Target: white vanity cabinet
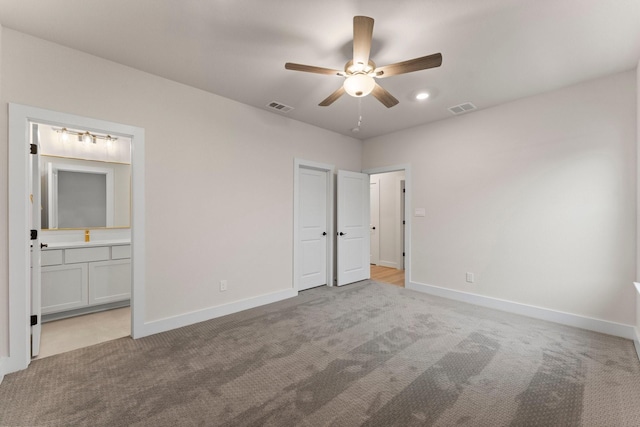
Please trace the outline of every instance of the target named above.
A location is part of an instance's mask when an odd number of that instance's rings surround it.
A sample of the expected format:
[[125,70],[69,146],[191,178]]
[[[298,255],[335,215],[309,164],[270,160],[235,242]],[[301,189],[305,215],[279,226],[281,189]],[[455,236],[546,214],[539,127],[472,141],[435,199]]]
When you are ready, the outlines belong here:
[[65,311],[91,307],[130,299],[131,285],[131,250],[129,244],[107,245],[101,246],[95,243],[91,246],[84,245],[61,247],[57,244],[55,248],[43,249],[41,258],[42,272],[42,314],[58,313]]

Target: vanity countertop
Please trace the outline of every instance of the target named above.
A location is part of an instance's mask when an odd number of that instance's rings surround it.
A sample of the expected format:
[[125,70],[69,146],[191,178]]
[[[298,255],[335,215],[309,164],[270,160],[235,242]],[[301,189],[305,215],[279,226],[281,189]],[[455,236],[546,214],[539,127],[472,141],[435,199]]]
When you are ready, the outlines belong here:
[[104,246],[123,245],[127,245],[131,243],[129,239],[114,239],[110,240],[98,240],[86,242],[82,241],[74,242],[45,242],[48,246],[42,249],[46,250],[72,248],[91,247]]

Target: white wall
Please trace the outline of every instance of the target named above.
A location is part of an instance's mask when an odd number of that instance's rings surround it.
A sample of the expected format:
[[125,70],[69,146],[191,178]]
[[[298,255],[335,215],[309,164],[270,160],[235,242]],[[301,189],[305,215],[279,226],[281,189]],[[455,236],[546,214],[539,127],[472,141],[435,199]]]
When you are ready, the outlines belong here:
[[[8,147],[5,139],[5,143],[0,143],[0,158],[2,162],[4,173],[0,174],[0,209],[0,224],[6,224],[0,226],[0,324],[5,326],[0,326],[0,383],[2,380],[4,370],[2,366],[2,357],[7,355],[8,342],[9,340],[8,334],[9,314],[6,308],[8,305],[8,227],[7,229],[8,219],[7,205],[8,195],[7,170],[4,166],[8,157]],[[3,52],[3,28],[0,24],[0,100],[3,99],[3,80],[2,76]],[[7,124],[6,120],[7,108],[2,104],[2,110],[0,110],[0,129],[4,129],[0,134],[0,138],[7,138]]]
[[[636,115],[637,113],[636,128],[637,132],[636,137],[637,158],[636,165],[640,165],[640,60],[636,69]],[[637,226],[636,251],[636,268],[635,281],[640,283],[640,185],[638,185],[637,194],[636,222]],[[635,317],[636,334],[638,335],[640,331],[640,291],[635,295],[636,305],[636,319]],[[636,183],[640,177],[636,169]],[[637,346],[636,348],[640,358],[640,346]]]
[[[138,126],[145,129],[146,166],[146,321],[152,321],[292,288],[293,226],[293,166],[295,157],[332,164],[346,170],[361,170],[362,142],[349,138],[145,73],[5,28],[2,33],[2,78],[0,103],[6,112],[7,101]],[[7,259],[5,242],[0,259],[0,319],[7,319]],[[7,176],[0,173],[0,225],[7,224]],[[0,170],[7,170],[7,134],[0,133]],[[0,328],[0,355],[7,354],[6,321]],[[228,279],[229,291],[218,292],[220,279]],[[7,242],[7,225],[1,225],[0,241]],[[7,116],[0,113],[0,129],[6,129]]]
[[[635,275],[636,213],[636,71],[629,71],[507,104],[365,141],[363,163],[364,169],[409,162],[412,168],[413,208],[426,208],[426,217],[408,217],[412,222],[412,281],[629,325],[635,322],[634,294],[631,284]],[[475,284],[465,283],[465,272],[475,272]]]
[[379,243],[379,258],[378,265],[394,268],[402,268],[401,230],[402,231],[400,214],[401,214],[400,202],[401,198],[400,181],[404,179],[405,171],[396,171],[387,173],[371,175],[371,183],[375,178],[379,184],[379,225],[378,229]]

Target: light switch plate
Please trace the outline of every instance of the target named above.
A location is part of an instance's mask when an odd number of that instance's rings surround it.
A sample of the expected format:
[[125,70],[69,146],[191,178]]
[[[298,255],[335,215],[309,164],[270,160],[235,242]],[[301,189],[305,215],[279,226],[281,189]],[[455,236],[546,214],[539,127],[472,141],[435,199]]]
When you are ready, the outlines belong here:
[[415,208],[414,215],[414,216],[419,217],[425,217],[426,213],[426,212],[425,208]]

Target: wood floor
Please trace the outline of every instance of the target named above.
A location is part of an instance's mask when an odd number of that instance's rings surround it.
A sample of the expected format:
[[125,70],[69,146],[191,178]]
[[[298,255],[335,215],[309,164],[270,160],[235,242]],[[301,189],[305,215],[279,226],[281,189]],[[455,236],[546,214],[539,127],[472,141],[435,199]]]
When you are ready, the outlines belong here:
[[404,270],[400,270],[393,268],[379,266],[375,265],[371,265],[371,279],[379,282],[386,283],[401,287],[404,287],[404,281],[405,279]]

